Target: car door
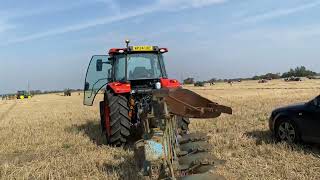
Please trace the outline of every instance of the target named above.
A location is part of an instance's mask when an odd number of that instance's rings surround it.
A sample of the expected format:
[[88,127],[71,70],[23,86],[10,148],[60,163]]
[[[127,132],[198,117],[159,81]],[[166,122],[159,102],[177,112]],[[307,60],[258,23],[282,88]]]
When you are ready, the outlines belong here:
[[320,99],[318,98],[311,102],[309,102],[305,110],[302,115],[304,119],[303,122],[305,129],[302,133],[303,134],[309,139],[313,140],[320,141]]
[[109,60],[109,56],[107,55],[96,55],[91,58],[87,71],[85,80],[84,91],[84,105],[92,106],[92,105],[97,94],[108,82],[110,74],[111,74],[111,67],[112,69],[111,63]]

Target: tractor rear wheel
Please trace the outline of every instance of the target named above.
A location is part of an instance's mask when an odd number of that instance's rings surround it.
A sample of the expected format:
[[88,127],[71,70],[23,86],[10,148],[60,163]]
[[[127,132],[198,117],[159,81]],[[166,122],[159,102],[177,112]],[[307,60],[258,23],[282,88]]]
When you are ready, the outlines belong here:
[[184,135],[182,134],[187,134],[189,130],[190,119],[186,117],[178,116],[177,117],[178,127],[180,131],[181,134]]
[[127,98],[124,96],[119,94],[115,94],[109,91],[106,94],[106,98],[110,114],[109,115],[109,126],[108,130],[106,127],[106,133],[108,144],[116,146],[121,146],[127,143],[127,141],[130,135],[131,122],[130,122],[128,102]]

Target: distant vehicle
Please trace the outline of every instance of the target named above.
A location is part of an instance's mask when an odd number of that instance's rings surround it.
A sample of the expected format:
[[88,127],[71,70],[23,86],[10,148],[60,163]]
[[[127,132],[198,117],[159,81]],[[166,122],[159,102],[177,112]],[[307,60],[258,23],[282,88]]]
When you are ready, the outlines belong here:
[[16,98],[19,99],[30,99],[31,98],[31,94],[26,91],[18,91],[16,95]]
[[64,89],[64,96],[71,96],[71,90],[70,89],[66,89],[65,91]]
[[194,83],[194,86],[199,87],[204,87],[205,85],[205,83],[200,81],[196,81],[198,82]]
[[288,82],[289,81],[301,81],[303,80],[299,77],[292,77],[294,76],[283,79]]
[[232,80],[228,80],[227,82],[231,87],[233,83],[233,81]]
[[259,83],[265,83],[269,82],[265,79],[262,79],[257,82]]
[[284,141],[294,143],[301,141],[309,142],[320,143],[320,95],[312,100],[306,103],[297,104],[284,107],[276,109],[273,111],[269,120],[269,127],[271,131],[275,137],[277,141]]
[[318,76],[307,76],[308,79],[320,79],[320,77]]

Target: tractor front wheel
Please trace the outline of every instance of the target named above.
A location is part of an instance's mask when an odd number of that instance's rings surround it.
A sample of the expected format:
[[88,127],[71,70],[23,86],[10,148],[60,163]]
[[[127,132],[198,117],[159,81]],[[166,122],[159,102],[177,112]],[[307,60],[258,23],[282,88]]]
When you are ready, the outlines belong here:
[[107,113],[103,113],[104,122],[105,126],[103,129],[105,129],[108,144],[115,146],[121,146],[127,143],[127,141],[130,135],[131,122],[130,121],[129,112],[128,101],[126,97],[120,94],[115,94],[112,92],[108,91],[106,94],[106,100],[104,101],[107,101],[106,106],[104,112],[108,111]]

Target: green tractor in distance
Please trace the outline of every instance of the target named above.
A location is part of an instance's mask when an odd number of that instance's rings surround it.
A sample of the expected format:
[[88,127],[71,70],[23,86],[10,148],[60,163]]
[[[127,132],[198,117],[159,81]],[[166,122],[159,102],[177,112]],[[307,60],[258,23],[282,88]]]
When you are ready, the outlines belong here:
[[31,97],[32,97],[30,93],[26,91],[17,91],[16,98],[19,99],[31,99]]
[[65,89],[64,92],[64,96],[71,96],[71,90],[69,89]]

